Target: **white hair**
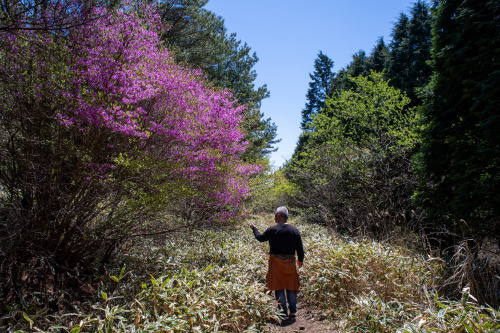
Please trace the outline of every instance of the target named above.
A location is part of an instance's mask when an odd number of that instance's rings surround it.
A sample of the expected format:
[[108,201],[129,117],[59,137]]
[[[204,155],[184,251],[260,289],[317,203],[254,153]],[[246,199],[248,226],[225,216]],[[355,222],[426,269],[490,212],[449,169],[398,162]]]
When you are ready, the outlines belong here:
[[288,217],[288,210],[285,206],[281,206],[276,209],[275,214],[280,214],[286,217],[287,219]]

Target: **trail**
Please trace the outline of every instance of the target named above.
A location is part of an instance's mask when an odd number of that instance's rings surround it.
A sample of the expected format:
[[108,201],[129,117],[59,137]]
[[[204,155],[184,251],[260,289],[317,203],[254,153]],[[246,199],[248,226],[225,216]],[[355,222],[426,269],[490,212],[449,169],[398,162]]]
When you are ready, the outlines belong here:
[[[282,322],[274,322],[270,323],[265,327],[265,331],[277,333],[282,332],[307,332],[330,333],[338,333],[342,332],[332,324],[330,325],[325,322],[326,317],[323,311],[307,304],[305,300],[301,296],[300,291],[297,296],[298,313],[297,317],[286,320]],[[263,214],[253,216],[253,221],[261,231],[272,225],[272,216]],[[263,262],[267,262],[269,247],[267,243],[259,243],[255,241],[253,244],[255,247],[254,252],[261,255],[267,259]],[[273,300],[273,304],[277,307],[277,302]],[[303,240],[307,243],[307,237]]]
[[321,310],[313,308],[308,305],[301,302],[300,295],[298,298],[298,313],[297,317],[286,320],[280,323],[272,323],[267,326],[268,332],[287,332],[294,333],[307,332],[330,333],[340,333],[341,331],[326,323],[324,314]]

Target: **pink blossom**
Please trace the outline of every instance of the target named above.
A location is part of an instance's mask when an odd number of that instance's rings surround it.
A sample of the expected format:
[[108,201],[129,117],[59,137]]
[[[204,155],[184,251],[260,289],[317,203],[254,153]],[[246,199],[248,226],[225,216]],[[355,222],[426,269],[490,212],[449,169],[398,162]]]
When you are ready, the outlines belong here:
[[[37,58],[35,64],[39,79],[44,79],[43,84],[36,85],[34,97],[54,96],[64,99],[66,108],[60,108],[53,114],[62,128],[75,129],[96,146],[86,148],[85,179],[108,179],[116,184],[124,168],[116,158],[121,155],[130,163],[148,163],[152,169],[148,171],[163,174],[165,179],[174,179],[192,190],[194,200],[206,210],[217,212],[216,216],[223,221],[236,217],[241,211],[243,201],[249,194],[248,178],[262,169],[260,165],[247,165],[240,160],[240,155],[249,144],[243,141],[245,135],[240,126],[245,110],[236,100],[229,91],[211,88],[203,79],[201,71],[188,69],[176,64],[168,50],[162,46],[158,36],[160,20],[153,7],[148,7],[142,19],[124,10],[112,12],[104,8],[94,9],[92,16],[98,18],[70,31],[66,44],[60,46],[68,56],[63,65],[67,68],[54,73],[50,57]],[[5,61],[12,61],[18,73],[16,79],[22,80],[21,62],[17,62],[16,57],[39,47],[53,43],[53,36],[38,31],[4,34],[10,45]],[[20,90],[11,92],[21,98],[30,92]],[[23,43],[27,36],[33,43]]]

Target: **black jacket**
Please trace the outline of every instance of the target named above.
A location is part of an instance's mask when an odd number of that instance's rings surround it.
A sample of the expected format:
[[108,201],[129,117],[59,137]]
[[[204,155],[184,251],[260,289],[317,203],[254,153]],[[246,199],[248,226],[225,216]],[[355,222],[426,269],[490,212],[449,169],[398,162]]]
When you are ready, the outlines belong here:
[[256,239],[260,242],[269,241],[270,247],[270,254],[276,254],[293,255],[297,252],[298,261],[303,263],[304,257],[304,253],[301,235],[298,229],[295,227],[285,223],[280,223],[268,228],[262,235],[255,227],[252,229]]

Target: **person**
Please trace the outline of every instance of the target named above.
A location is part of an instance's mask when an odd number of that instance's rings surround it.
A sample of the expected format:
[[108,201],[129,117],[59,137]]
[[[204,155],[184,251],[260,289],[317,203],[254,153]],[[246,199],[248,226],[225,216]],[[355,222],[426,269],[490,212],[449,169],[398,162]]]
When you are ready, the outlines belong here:
[[302,268],[304,257],[304,253],[301,235],[297,228],[287,223],[288,217],[288,211],[286,207],[282,206],[275,210],[275,219],[276,225],[268,228],[264,233],[260,233],[253,223],[249,221],[249,225],[253,231],[255,238],[260,242],[269,241],[270,249],[269,264],[267,278],[267,289],[275,291],[275,296],[282,313],[282,320],[297,316],[297,293],[300,287],[297,269],[295,262],[295,253],[297,253],[297,266]]

